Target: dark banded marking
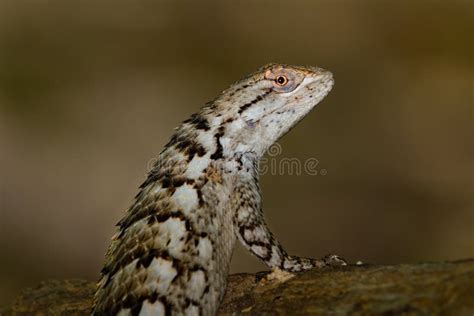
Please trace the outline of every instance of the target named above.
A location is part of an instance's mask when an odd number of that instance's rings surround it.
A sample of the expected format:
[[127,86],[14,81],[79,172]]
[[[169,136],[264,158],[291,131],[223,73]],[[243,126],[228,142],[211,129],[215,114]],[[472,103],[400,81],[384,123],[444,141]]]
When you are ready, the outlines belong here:
[[[167,194],[171,195],[175,190],[181,186],[186,183],[186,184],[195,186],[196,184],[194,179],[189,179],[183,176],[174,176],[172,177],[168,174],[165,175],[159,172],[152,174],[150,172],[149,179],[142,185],[142,189],[134,198],[141,201],[141,196],[145,195],[149,192],[143,189],[148,183],[160,181],[161,187],[168,190]],[[119,237],[123,237],[124,231],[134,223],[142,219],[151,215],[156,214],[163,211],[167,212],[167,209],[162,209],[158,210],[153,202],[151,206],[141,204],[138,208],[135,203],[132,209],[128,211],[126,216],[119,221],[117,225],[120,231]]]
[[178,134],[175,133],[174,136],[173,134],[169,141],[165,146],[165,148],[166,148],[170,147],[174,145],[178,142],[178,138],[179,138]]
[[271,89],[267,89],[264,94],[258,96],[253,100],[245,104],[240,107],[238,113],[241,114],[247,109],[258,102],[262,100],[274,90]]
[[201,294],[201,299],[203,299],[205,295],[209,293],[210,289],[210,285],[208,283],[203,291],[202,296]]
[[137,268],[144,267],[144,268],[148,268],[154,258],[161,258],[168,261],[172,261],[173,259],[170,255],[167,250],[151,249],[144,256],[140,257],[136,265]]
[[196,186],[195,187],[197,194],[199,205],[200,209],[201,208],[203,207],[205,203],[203,199],[203,194],[200,188]]
[[[150,172],[149,173],[147,179],[140,185],[140,189],[144,189],[145,188],[149,185],[156,182],[161,181],[161,184],[163,188],[168,188],[171,183],[172,173],[173,169],[169,168],[164,170],[164,168],[158,168],[160,167],[159,163],[158,165],[153,167],[155,168]],[[134,198],[137,198],[142,194],[143,190],[141,190],[138,195]],[[166,165],[166,162],[163,162],[163,165]]]
[[[155,168],[148,174],[148,175],[147,179],[141,184],[139,188],[142,189],[143,189],[152,183],[153,183],[159,180],[163,175],[163,174],[159,169]],[[142,194],[143,190],[140,190],[138,194],[135,196],[135,200],[136,199]]]
[[[151,261],[149,263],[146,258],[148,258],[164,255],[166,259],[170,258],[166,251],[159,249],[147,249],[144,247],[135,247],[139,242],[146,243],[137,239],[130,239],[131,244],[122,243],[119,248],[116,248],[113,255],[117,259],[111,264],[105,265],[102,271],[103,275],[107,276],[106,284],[108,284],[112,277],[120,270],[129,264],[134,260],[138,258],[140,259],[136,267],[140,264],[147,267]],[[153,215],[144,216],[142,219],[148,217],[147,225],[151,226],[156,223],[162,223],[171,218],[177,218],[184,223],[188,236],[200,236],[200,233],[195,231],[194,227],[190,219],[185,216],[181,211],[167,212],[160,211],[160,212],[155,211]],[[125,230],[122,230],[119,236],[121,237],[125,234]],[[167,246],[163,244],[162,247]],[[173,258],[171,259],[175,260],[177,259]]]
[[176,149],[186,155],[188,155],[188,161],[192,160],[193,158],[196,154],[200,157],[205,156],[206,152],[203,146],[200,144],[198,142],[186,139],[177,142],[175,146]]
[[222,158],[223,158],[223,149],[220,139],[224,134],[225,130],[225,128],[224,126],[220,126],[218,129],[217,133],[214,136],[216,143],[216,149],[214,153],[210,156],[210,159],[216,160]]
[[198,157],[201,157],[205,155],[206,153],[206,151],[203,146],[195,142],[192,142],[185,152],[188,156],[188,161],[190,161],[193,159],[195,155],[198,155]]
[[198,315],[202,315],[202,307],[197,300],[190,299],[186,297],[185,302],[185,309],[189,308],[192,305],[198,308],[199,310]]
[[236,88],[235,90],[229,93],[229,97],[232,97],[233,96],[238,92],[249,87],[251,85],[247,84],[245,84],[241,86]]
[[268,251],[265,256],[260,256],[255,253],[254,254],[266,262],[271,260],[273,255],[273,246],[277,247],[279,253],[277,254],[280,256],[281,262],[280,266],[283,267],[284,260],[288,260],[288,255],[281,245],[276,241],[272,235],[269,236],[269,242],[265,242],[257,240],[248,240],[245,236],[245,231],[248,230],[253,231],[259,225],[251,225],[249,226],[243,226],[239,227],[239,233],[242,239],[245,240],[247,246],[250,247],[254,246],[259,246],[264,248]]
[[210,128],[209,123],[205,117],[203,117],[200,113],[196,113],[192,115],[191,116],[191,117],[183,122],[183,123],[187,123],[195,127],[196,129],[201,130],[208,131]]
[[130,313],[134,316],[138,316],[141,310],[143,303],[148,300],[152,305],[158,301],[164,305],[165,311],[165,315],[168,316],[172,315],[173,311],[175,307],[171,302],[169,302],[165,296],[159,295],[155,291],[149,295],[142,295],[138,297],[131,296],[127,296],[120,306],[112,311],[112,310],[107,312],[111,315],[115,315],[122,309],[130,309]]
[[125,216],[116,224],[119,228],[119,233],[118,238],[120,238],[124,235],[126,230],[133,224],[139,221],[144,218],[146,218],[159,212],[167,211],[168,210],[157,209],[156,205],[153,203],[147,205],[143,205],[139,208],[135,207],[128,211],[126,216]]
[[[135,204],[117,224],[119,228],[119,233],[118,238],[121,238],[124,234],[127,228],[136,222],[151,215],[166,213],[169,209],[157,209],[155,203],[144,204],[138,206]],[[182,176],[170,176],[169,173],[165,174],[159,172],[151,173],[146,181],[142,184],[140,192],[137,194],[136,199],[140,201],[140,196],[147,193],[145,188],[150,183],[160,181],[161,188],[168,189],[167,194],[172,194],[176,189],[184,184],[193,185],[195,181]]]

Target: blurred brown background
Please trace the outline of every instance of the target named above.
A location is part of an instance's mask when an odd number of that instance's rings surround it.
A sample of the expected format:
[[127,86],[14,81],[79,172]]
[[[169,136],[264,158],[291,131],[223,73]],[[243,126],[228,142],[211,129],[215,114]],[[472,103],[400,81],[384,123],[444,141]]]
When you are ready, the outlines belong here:
[[[0,1],[0,185],[0,305],[9,301],[21,288],[49,278],[76,278],[97,279],[103,257],[116,223],[135,195],[138,185],[144,180],[148,163],[166,143],[174,127],[234,81],[268,62],[317,65],[333,71],[337,86],[320,106],[281,141],[282,157],[317,158],[327,176],[265,175],[262,180],[267,218],[272,228],[291,253],[307,256],[321,256],[332,251],[349,259],[381,263],[458,259],[474,256],[473,155],[473,76],[474,1],[272,1],[175,3],[171,1],[102,2],[84,1]],[[239,247],[234,255],[233,272],[265,269],[258,261]]]

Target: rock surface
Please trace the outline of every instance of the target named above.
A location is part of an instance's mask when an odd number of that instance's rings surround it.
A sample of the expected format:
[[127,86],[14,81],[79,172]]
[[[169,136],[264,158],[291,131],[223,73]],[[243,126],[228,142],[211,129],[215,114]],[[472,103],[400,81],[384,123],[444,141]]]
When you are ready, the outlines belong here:
[[[452,262],[390,265],[385,266],[373,265],[351,266],[340,268],[327,268],[299,274],[291,278],[268,277],[266,272],[254,274],[237,274],[229,276],[229,285],[218,315],[409,315],[474,315],[474,259]],[[1,310],[0,315],[89,315],[95,286],[93,282],[81,280],[45,281],[36,287],[25,289],[14,301],[11,305]]]

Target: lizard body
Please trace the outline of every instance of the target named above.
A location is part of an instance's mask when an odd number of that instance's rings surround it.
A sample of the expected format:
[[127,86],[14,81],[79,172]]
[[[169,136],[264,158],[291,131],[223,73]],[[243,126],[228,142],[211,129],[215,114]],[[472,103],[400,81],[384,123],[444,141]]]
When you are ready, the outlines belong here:
[[289,256],[266,226],[263,216],[257,168],[260,159],[271,145],[310,112],[327,94],[333,86],[332,73],[319,68],[269,64],[234,84],[179,126],[159,156],[156,164],[141,187],[132,205],[118,224],[118,228],[106,255],[106,260],[95,297],[94,315],[112,314],[127,315],[214,315],[224,294],[230,262],[236,239],[270,267],[295,272],[323,266],[330,263],[345,264],[342,259],[332,256],[319,260]]

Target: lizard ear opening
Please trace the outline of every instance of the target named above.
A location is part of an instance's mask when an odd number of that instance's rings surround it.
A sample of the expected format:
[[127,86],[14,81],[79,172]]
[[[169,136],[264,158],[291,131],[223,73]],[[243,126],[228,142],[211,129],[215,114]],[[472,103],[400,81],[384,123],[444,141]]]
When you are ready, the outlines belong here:
[[303,79],[303,74],[298,73],[294,70],[282,68],[283,67],[280,67],[267,70],[265,74],[265,79],[272,81],[272,88],[274,92],[281,93],[287,93],[293,91],[301,83]]

